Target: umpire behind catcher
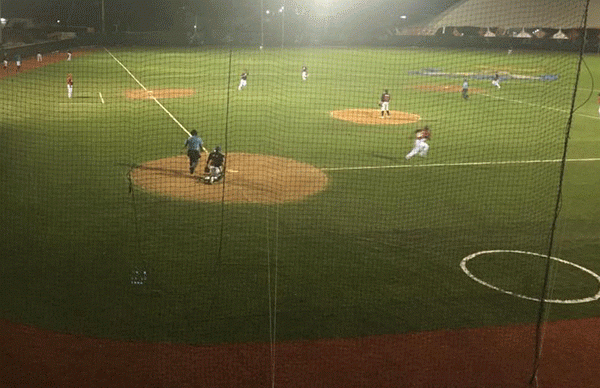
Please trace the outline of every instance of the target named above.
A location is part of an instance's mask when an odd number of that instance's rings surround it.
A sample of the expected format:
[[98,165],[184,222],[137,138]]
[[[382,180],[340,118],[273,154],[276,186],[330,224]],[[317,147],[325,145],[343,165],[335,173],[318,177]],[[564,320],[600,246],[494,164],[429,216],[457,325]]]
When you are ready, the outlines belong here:
[[191,135],[185,142],[184,148],[187,148],[187,153],[189,160],[190,165],[189,168],[190,174],[193,174],[200,160],[200,151],[203,147],[203,142],[201,138],[197,136],[198,134],[196,130],[192,130],[190,133]]

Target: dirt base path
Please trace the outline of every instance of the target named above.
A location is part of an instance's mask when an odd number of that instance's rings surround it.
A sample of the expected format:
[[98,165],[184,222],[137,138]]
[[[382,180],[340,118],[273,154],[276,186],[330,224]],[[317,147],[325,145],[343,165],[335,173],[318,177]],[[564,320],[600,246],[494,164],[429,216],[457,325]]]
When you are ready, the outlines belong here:
[[146,162],[132,171],[131,176],[135,184],[150,192],[178,199],[207,202],[252,203],[261,203],[265,204],[298,201],[325,189],[328,179],[326,174],[312,165],[285,158],[265,155],[241,153],[227,153],[226,175],[223,181],[210,185],[200,182],[207,156],[204,152],[199,166],[193,176],[189,172],[189,161],[186,155]]
[[341,120],[348,121],[360,124],[389,125],[400,125],[414,123],[420,120],[420,115],[397,111],[390,111],[390,116],[384,116],[383,120],[381,117],[381,111],[376,109],[347,109],[343,110],[330,111],[330,114],[333,118]]
[[[273,347],[268,343],[260,343],[202,346],[117,341],[62,334],[0,320],[0,386],[11,387],[232,387],[240,388],[275,387],[497,387],[528,387],[533,365],[535,327],[529,325],[428,332],[349,339],[330,339],[277,343]],[[600,330],[600,318],[549,323],[546,327],[545,340],[538,377],[538,387],[598,387],[599,358],[595,356],[600,350],[597,334]]]
[[134,89],[126,90],[125,93],[126,97],[130,99],[159,99],[174,98],[187,97],[191,96],[195,94],[195,90],[191,89],[156,89],[152,90]]
[[[36,57],[29,57],[22,60],[22,65],[19,72],[17,72],[17,68],[13,58],[7,58],[9,61],[9,66],[5,71],[0,65],[0,79],[10,76],[18,76],[18,74],[28,72],[58,62],[67,60],[67,52],[55,52],[53,53],[47,53],[43,54],[42,62],[38,62]],[[96,48],[89,48],[87,49],[78,49],[72,52],[73,62],[76,58],[87,55],[100,50]],[[4,60],[0,56],[0,61]]]

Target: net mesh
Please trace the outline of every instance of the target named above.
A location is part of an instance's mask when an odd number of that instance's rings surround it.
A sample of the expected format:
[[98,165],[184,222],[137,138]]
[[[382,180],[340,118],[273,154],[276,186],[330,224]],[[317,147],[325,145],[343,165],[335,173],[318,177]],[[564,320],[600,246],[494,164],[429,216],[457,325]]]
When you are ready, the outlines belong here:
[[[206,386],[309,386],[314,382],[388,386],[401,381],[416,385],[486,385],[537,382],[546,321],[594,317],[597,288],[593,237],[576,239],[583,226],[595,231],[599,225],[569,205],[563,224],[558,217],[563,191],[575,196],[576,180],[592,171],[594,151],[577,141],[566,155],[569,134],[597,116],[590,97],[594,76],[583,75],[583,91],[576,95],[585,45],[594,40],[584,38],[588,1],[515,1],[508,3],[472,0],[460,3],[421,25],[418,37],[388,35],[377,43],[347,47],[303,46],[310,38],[300,33],[302,10],[284,15],[273,16],[250,34],[264,45],[241,46],[231,42],[208,47],[94,45],[49,52],[46,45],[8,49],[6,69],[0,69],[2,244],[0,313],[14,341],[28,341],[20,326],[36,327],[28,335],[59,336],[49,347],[69,344],[90,350],[86,358],[67,350],[56,353],[77,371],[90,363],[123,379],[170,387],[193,382]],[[208,153],[219,145],[225,155],[224,175],[211,185],[204,179]],[[352,26],[330,16],[323,28],[334,42]],[[193,129],[203,143],[197,167],[187,154]],[[45,381],[65,381],[64,370],[52,363]],[[505,372],[484,373],[501,361]],[[549,334],[548,349],[563,343]],[[143,42],[143,34],[118,37]],[[36,352],[25,347],[22,353],[34,360]],[[565,171],[573,171],[574,180],[564,182]],[[104,360],[121,354],[113,364]],[[66,74],[73,76],[72,92]]]

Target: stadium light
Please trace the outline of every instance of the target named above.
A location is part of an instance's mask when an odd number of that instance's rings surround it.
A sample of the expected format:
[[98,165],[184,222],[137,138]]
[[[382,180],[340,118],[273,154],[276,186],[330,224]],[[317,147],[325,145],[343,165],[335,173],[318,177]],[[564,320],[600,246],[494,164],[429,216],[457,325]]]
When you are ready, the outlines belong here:
[[401,15],[400,18],[403,19],[407,19],[407,16],[405,15]]

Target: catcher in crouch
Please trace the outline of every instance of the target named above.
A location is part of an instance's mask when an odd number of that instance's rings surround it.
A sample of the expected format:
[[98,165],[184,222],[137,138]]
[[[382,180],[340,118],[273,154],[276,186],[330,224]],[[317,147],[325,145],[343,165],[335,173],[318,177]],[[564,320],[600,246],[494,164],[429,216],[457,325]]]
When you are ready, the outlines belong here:
[[205,168],[205,174],[203,178],[204,183],[211,184],[220,180],[224,177],[225,169],[224,162],[225,164],[225,155],[221,151],[221,146],[216,146],[215,148],[208,156]]

